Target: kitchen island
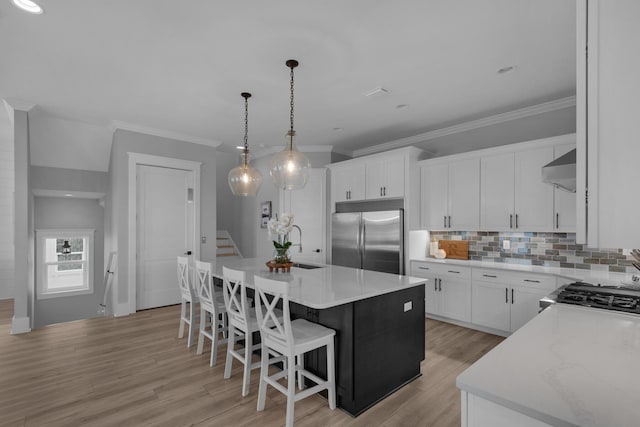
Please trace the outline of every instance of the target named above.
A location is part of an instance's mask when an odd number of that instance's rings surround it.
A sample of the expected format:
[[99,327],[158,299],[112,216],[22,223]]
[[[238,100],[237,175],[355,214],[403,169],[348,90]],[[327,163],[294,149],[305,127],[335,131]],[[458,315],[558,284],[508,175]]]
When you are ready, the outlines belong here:
[[[336,330],[336,385],[337,405],[352,415],[356,416],[412,380],[420,376],[420,362],[425,358],[425,332],[424,311],[425,279],[330,265],[318,265],[319,268],[307,269],[293,267],[290,273],[270,273],[263,260],[251,259],[219,260],[215,263],[214,276],[222,278],[222,266],[245,271],[248,288],[253,287],[254,275],[290,282],[291,314],[293,318],[304,318]],[[326,373],[326,360],[323,352],[313,351],[305,356],[305,367],[323,378]]]
[[555,304],[548,308],[457,377],[457,385],[462,391],[462,427],[491,426],[637,426],[640,419],[640,385],[637,364],[640,359],[640,317],[636,315],[564,304]]

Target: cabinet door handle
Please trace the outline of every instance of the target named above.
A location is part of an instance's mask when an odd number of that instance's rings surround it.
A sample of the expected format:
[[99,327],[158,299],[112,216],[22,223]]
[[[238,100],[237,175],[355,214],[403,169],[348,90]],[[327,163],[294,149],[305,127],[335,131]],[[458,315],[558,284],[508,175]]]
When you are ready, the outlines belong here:
[[512,287],[511,292],[511,304],[514,304],[514,290]]
[[483,274],[483,277],[493,278],[497,278],[497,276],[493,275],[491,275]]
[[447,219],[447,217],[445,214],[444,219],[444,223],[443,225],[445,229],[447,226],[447,221],[446,223]]
[[429,270],[431,269],[427,267],[425,267],[419,266],[418,269]]
[[513,228],[513,214],[510,214],[509,217],[510,217],[509,222],[510,226],[509,224],[509,228]]
[[448,227],[451,228],[451,216],[448,216]]
[[386,196],[386,187],[387,186],[383,187],[383,196]]
[[437,293],[438,289],[438,279],[436,279],[438,278],[434,279],[434,291],[436,291]]
[[556,229],[560,228],[559,227],[559,213],[556,213]]
[[508,288],[505,288],[505,303],[509,304],[508,303],[509,301],[508,298]]
[[448,270],[448,273],[452,273],[459,274],[460,272],[458,271]]
[[442,281],[441,277],[439,280],[439,290],[441,293],[442,289],[442,285],[441,287]]
[[518,226],[518,214],[516,214],[515,217],[515,227],[517,230]]
[[525,279],[524,280],[525,282],[540,283],[540,281],[539,280]]

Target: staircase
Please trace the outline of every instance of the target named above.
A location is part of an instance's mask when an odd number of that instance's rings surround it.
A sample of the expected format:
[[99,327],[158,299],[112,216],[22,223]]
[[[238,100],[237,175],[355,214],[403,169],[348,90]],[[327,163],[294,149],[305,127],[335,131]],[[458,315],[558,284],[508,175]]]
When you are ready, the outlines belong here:
[[216,249],[217,247],[216,256],[218,257],[243,258],[235,243],[229,234],[227,230],[218,230],[216,236]]

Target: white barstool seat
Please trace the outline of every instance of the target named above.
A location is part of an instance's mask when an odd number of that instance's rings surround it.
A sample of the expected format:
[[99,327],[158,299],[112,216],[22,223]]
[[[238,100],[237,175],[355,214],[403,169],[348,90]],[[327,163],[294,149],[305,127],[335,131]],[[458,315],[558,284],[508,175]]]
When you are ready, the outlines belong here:
[[[267,383],[287,396],[286,427],[293,426],[295,402],[325,389],[328,391],[328,397],[329,405],[332,410],[336,408],[335,379],[334,330],[302,319],[291,321],[289,305],[289,283],[255,276],[255,308],[261,335],[262,355],[275,352],[287,358],[288,366],[286,370],[269,375],[268,364],[263,356],[261,367],[257,410],[262,411],[265,407]],[[327,379],[324,380],[304,369],[303,363],[296,364],[296,359],[302,363],[304,353],[317,349],[326,346],[327,356]],[[295,385],[297,372],[301,389],[303,385],[303,377],[312,380],[316,385],[296,393]],[[283,309],[283,320],[279,319],[275,312],[275,307],[281,300]],[[277,381],[287,376],[287,388]]]
[[188,262],[188,258],[179,256],[177,258],[177,272],[178,284],[181,295],[181,309],[179,331],[178,338],[184,338],[184,333],[185,325],[188,325],[188,332],[187,347],[191,346],[193,342],[193,336],[196,320],[196,314],[194,304],[198,303],[198,297],[190,283],[190,278]]
[[[212,269],[211,263],[196,260],[195,265],[196,281],[200,306],[200,321],[198,342],[196,354],[202,354],[204,349],[204,337],[209,338],[212,343],[210,361],[210,366],[213,367],[217,362],[218,343],[227,341],[225,337],[227,329],[226,322],[226,310],[222,293],[216,292],[211,273]],[[221,332],[223,335],[223,339],[218,338]]]
[[[261,346],[253,343],[253,334],[259,330],[255,311],[250,308],[250,304],[246,294],[245,277],[245,272],[231,269],[223,266],[223,292],[228,321],[228,335],[227,350],[224,374],[225,379],[230,378],[233,359],[239,360],[243,365],[243,377],[242,396],[246,396],[249,392],[250,376],[251,370],[260,367],[260,361],[252,363],[252,353]],[[234,350],[236,340],[244,338],[244,348],[239,351]],[[282,358],[269,359],[268,363],[282,362]]]

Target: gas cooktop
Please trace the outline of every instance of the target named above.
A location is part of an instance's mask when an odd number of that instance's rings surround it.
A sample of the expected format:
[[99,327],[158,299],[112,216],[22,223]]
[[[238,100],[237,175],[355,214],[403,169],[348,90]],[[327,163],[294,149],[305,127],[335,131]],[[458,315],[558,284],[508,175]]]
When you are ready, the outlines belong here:
[[621,286],[598,286],[582,282],[576,282],[568,285],[557,294],[556,302],[625,312],[629,313],[640,314],[640,286],[635,285]]

